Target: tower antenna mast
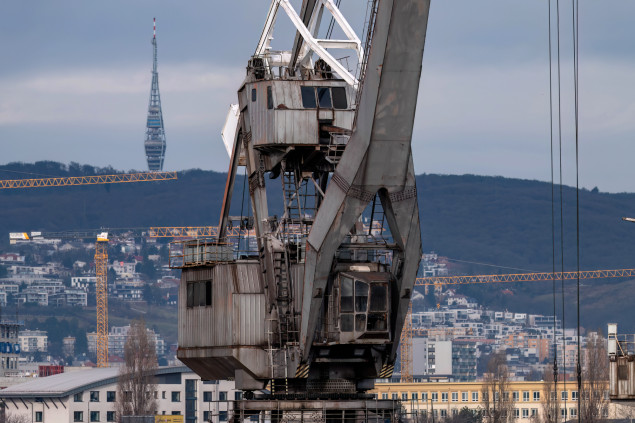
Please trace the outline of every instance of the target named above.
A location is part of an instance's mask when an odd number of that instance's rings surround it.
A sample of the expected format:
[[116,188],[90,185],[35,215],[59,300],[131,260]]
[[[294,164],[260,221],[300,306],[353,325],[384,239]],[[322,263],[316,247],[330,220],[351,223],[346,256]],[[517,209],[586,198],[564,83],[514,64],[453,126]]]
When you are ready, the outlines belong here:
[[152,80],[148,110],[146,136],[144,145],[149,171],[162,171],[164,161],[166,146],[166,140],[162,112],[158,80],[157,61],[156,21],[154,17],[153,24],[153,36],[152,40],[153,50],[153,59]]

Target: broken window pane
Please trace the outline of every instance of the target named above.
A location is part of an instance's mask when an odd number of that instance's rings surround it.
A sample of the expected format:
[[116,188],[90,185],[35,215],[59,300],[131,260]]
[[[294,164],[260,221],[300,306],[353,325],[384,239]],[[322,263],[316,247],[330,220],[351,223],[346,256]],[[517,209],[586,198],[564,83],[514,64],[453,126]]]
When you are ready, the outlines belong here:
[[355,311],[359,312],[363,312],[367,311],[368,301],[368,284],[360,281],[355,281]]
[[341,278],[341,312],[353,312],[353,279],[343,276]]
[[368,317],[367,331],[387,331],[387,316],[385,313],[379,314],[370,314],[369,312]]
[[358,332],[364,332],[366,328],[366,315],[364,314],[356,314],[355,317],[355,331]]

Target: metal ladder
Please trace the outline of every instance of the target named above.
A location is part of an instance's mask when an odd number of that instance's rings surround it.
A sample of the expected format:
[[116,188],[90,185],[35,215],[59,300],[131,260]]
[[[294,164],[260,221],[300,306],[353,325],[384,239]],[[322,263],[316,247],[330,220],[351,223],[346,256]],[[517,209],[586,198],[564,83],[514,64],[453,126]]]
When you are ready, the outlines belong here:
[[286,219],[293,223],[299,223],[302,217],[302,212],[299,195],[298,187],[296,183],[295,173],[292,171],[285,171],[282,172],[282,183],[284,196]]

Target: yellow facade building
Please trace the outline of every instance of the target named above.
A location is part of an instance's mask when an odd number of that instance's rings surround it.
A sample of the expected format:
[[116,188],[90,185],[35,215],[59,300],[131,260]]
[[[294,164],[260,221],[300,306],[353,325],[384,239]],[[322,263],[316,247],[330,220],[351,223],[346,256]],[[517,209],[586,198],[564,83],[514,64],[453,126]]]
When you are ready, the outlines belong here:
[[[484,382],[421,382],[419,383],[377,383],[375,389],[370,392],[380,399],[400,399],[407,414],[443,419],[455,416],[464,408],[474,411],[483,411],[483,402]],[[542,421],[545,405],[544,395],[549,392],[549,384],[541,381],[535,382],[524,381],[520,382],[508,382],[509,394],[513,400],[513,416],[521,422]],[[567,419],[577,419],[577,404],[579,397],[577,383],[573,381],[568,382],[559,382],[557,386],[557,394],[561,409],[559,414]],[[605,417],[620,418],[631,417],[631,407],[626,407],[613,403],[608,403],[607,411]],[[608,399],[608,390],[605,397]]]

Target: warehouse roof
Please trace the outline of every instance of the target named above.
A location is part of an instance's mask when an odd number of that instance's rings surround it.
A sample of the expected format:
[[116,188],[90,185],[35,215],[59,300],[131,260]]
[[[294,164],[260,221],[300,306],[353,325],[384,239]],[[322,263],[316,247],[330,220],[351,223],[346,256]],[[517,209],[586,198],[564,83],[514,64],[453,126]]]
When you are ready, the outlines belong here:
[[[0,399],[17,398],[63,398],[77,393],[111,384],[116,383],[119,375],[119,368],[96,368],[94,369],[64,373],[46,377],[38,378],[32,381],[17,385],[11,386],[0,391]],[[161,375],[175,373],[190,373],[193,371],[185,366],[179,366],[177,367],[161,367],[157,369],[155,375]]]

